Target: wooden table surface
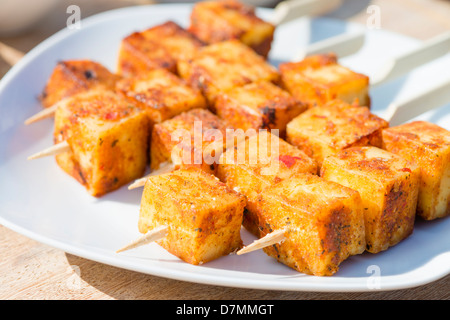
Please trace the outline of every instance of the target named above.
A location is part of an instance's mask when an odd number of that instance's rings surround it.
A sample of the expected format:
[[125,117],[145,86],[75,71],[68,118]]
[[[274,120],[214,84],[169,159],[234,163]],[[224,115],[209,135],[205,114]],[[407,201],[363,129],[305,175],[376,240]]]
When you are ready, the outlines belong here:
[[[310,300],[324,299],[361,300],[380,299],[384,300],[395,299],[450,300],[450,275],[431,283],[417,287],[402,290],[346,293],[301,292],[254,290],[198,284],[162,278],[117,268],[78,257],[40,243],[0,226],[0,300],[45,299],[61,300],[72,299],[84,300],[89,299],[107,300],[112,299],[126,300],[159,299],[175,300],[192,299],[206,300],[211,299],[253,299],[274,300],[287,299]],[[346,0],[343,7],[329,16],[365,24],[368,18],[367,6],[375,4],[381,8],[381,28],[393,31],[424,40],[450,29],[450,2],[445,0],[377,0],[373,1],[357,0]],[[66,9],[69,4],[79,4],[83,17],[109,9],[151,2],[143,0],[127,1],[90,1],[84,0],[72,1],[60,0],[50,16],[32,30],[24,34],[1,38],[0,41],[20,50],[26,52],[43,40],[65,26],[67,16]],[[0,58],[0,76],[4,75],[10,66]]]

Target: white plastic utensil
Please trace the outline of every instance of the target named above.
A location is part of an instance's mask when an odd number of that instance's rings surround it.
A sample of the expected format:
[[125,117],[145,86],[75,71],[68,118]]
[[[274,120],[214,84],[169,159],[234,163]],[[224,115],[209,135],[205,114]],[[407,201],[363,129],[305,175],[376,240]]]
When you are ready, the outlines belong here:
[[272,17],[270,20],[271,23],[277,26],[301,17],[306,16],[317,16],[322,15],[331,11],[335,9],[341,5],[342,0],[287,0],[281,2],[274,8],[274,12]]
[[381,67],[376,75],[371,78],[371,86],[374,87],[399,77],[418,67],[449,53],[450,49],[450,31],[439,35],[427,41],[417,48],[389,60]]
[[432,87],[424,92],[419,92],[418,94],[411,96],[407,99],[398,102],[394,102],[389,105],[385,113],[384,119],[388,121],[392,127],[408,121],[415,117],[433,109],[443,106],[446,104],[450,103],[450,77],[448,80]]
[[342,34],[335,36],[313,43],[309,45],[305,48],[299,51],[294,59],[296,61],[300,61],[309,55],[330,53],[331,52],[335,53],[339,58],[347,56],[355,53],[360,50],[363,45],[365,41],[365,30],[360,31]]

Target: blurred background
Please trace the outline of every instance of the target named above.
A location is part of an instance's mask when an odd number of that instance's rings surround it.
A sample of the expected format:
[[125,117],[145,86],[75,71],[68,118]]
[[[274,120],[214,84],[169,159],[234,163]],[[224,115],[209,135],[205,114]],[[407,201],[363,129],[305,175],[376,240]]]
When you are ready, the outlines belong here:
[[[66,9],[71,5],[77,5],[80,9],[82,19],[104,11],[131,6],[148,5],[157,3],[192,2],[191,1],[119,0],[0,0],[0,42],[18,50],[26,53],[42,41],[62,29],[66,27],[66,22],[69,16]],[[330,17],[365,24],[368,16],[367,7],[372,4],[377,5],[381,8],[381,18],[382,28],[424,40],[438,34],[444,30],[450,30],[450,0],[343,0],[342,6],[326,15]],[[274,0],[242,0],[250,4],[265,7],[273,7],[280,1]],[[0,55],[0,77],[4,75],[11,66]]]

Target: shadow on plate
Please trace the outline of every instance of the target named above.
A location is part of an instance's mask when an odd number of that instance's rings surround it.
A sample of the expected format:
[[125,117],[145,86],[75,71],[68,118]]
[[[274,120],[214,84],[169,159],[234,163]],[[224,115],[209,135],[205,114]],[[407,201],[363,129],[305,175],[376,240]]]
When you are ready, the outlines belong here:
[[139,188],[131,190],[128,190],[128,183],[117,190],[111,192],[103,196],[95,199],[98,202],[105,202],[103,201],[112,202],[116,202],[132,204],[140,205],[141,201],[142,194],[143,188]]

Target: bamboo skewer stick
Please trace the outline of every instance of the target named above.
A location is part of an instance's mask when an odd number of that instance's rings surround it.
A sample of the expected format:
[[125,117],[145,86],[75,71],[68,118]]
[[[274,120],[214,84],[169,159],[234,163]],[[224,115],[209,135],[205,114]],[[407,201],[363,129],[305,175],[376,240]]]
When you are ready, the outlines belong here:
[[139,238],[137,239],[125,246],[116,251],[116,253],[118,253],[135,248],[142,246],[147,244],[164,238],[167,236],[169,228],[166,226],[159,226],[148,232]]
[[239,251],[235,254],[240,255],[261,249],[275,244],[283,242],[286,238],[285,235],[286,229],[281,229],[272,232],[261,238],[256,240],[252,243],[246,246],[239,250]]
[[55,113],[58,107],[58,104],[56,104],[44,109],[36,114],[25,120],[25,125],[28,125],[47,118],[52,117]]
[[128,190],[136,189],[137,188],[142,187],[146,184],[145,183],[149,177],[166,173],[171,172],[175,167],[176,166],[172,163],[168,163],[168,162],[163,164],[160,168],[141,178],[136,180],[130,185],[129,184]]
[[65,141],[62,142],[54,145],[50,147],[32,155],[28,157],[28,160],[32,160],[36,159],[53,155],[57,155],[71,150],[69,144]]
[[0,43],[0,56],[11,66],[15,65],[17,63],[23,58],[24,54],[24,53],[1,42]]

